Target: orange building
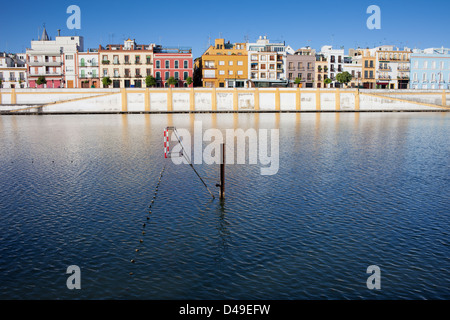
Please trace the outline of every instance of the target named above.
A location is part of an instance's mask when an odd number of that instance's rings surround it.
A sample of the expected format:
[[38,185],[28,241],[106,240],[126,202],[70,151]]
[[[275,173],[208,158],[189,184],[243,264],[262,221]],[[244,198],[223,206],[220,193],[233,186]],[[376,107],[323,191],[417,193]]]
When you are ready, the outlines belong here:
[[203,87],[226,87],[230,88],[239,87],[247,87],[248,79],[248,55],[245,43],[236,43],[232,44],[229,42],[225,43],[225,39],[215,39],[215,45],[208,48],[201,58],[202,84]]

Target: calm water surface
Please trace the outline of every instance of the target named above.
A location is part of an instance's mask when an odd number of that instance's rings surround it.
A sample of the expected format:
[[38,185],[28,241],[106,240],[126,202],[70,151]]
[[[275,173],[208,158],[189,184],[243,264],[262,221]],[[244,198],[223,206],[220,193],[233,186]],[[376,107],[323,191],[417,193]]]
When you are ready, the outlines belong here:
[[[449,194],[450,117],[444,113],[376,113],[372,114],[328,114],[118,115],[0,116],[0,299],[450,299]],[[260,176],[260,165],[227,165],[226,201],[212,200],[190,167],[163,160],[162,129],[168,125],[192,130],[195,120],[202,120],[204,129],[263,128],[280,130],[280,168],[275,176]],[[381,269],[381,291],[371,291],[366,288],[366,268],[377,264]],[[197,165],[197,169],[217,195],[218,165]],[[68,290],[66,269],[70,264],[81,267],[81,290]],[[167,165],[150,215],[148,211],[161,171]]]

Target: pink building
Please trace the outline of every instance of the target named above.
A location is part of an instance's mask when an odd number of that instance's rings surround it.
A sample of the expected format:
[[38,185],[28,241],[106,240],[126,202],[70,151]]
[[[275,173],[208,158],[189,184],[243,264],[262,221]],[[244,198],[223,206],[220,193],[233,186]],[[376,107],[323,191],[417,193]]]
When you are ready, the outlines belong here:
[[188,85],[186,81],[188,77],[193,78],[193,65],[192,50],[189,48],[164,48],[161,46],[154,46],[154,76],[157,81],[157,87],[169,87],[167,80],[171,77],[173,77],[179,81],[174,87],[192,87],[193,84]]

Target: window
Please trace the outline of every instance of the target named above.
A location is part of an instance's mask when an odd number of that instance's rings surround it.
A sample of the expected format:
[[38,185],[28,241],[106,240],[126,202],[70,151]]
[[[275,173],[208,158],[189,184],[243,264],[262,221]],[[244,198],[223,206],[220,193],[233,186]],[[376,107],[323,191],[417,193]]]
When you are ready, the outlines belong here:
[[427,81],[427,74],[425,73],[423,73],[422,81],[425,82]]
[[220,70],[219,73],[219,75],[224,75],[225,73],[225,71],[224,70]]
[[228,75],[233,75],[233,71],[231,70],[229,70]]
[[[66,60],[73,60],[73,55],[66,55]],[[54,58],[56,58],[55,56]]]
[[238,76],[239,75],[243,75],[243,71],[237,71]]
[[266,69],[266,64],[261,64],[260,67],[262,69]]
[[257,61],[258,60],[257,55],[251,55],[251,61]]
[[108,76],[108,70],[107,69],[103,69],[103,75],[104,77]]
[[267,58],[266,55],[261,55],[260,57],[260,61],[266,61]]
[[303,63],[302,62],[298,62],[298,68],[299,70],[303,69]]
[[151,69],[146,68],[148,69],[146,69],[146,74],[147,76],[151,75]]
[[171,61],[167,60],[165,62],[165,68],[168,69],[170,68],[170,62]]
[[433,61],[432,64],[432,69],[436,69],[436,61]]
[[242,66],[243,65],[243,61],[238,61],[237,64],[238,66]]
[[184,67],[185,69],[190,68],[188,66],[188,62],[186,59],[184,62]]
[[370,78],[371,79],[373,79],[374,78],[373,71],[371,71],[369,72]]
[[155,68],[161,68],[160,63],[161,63],[160,60],[157,60],[155,63]]
[[425,61],[423,67],[425,69],[429,68],[428,67],[428,61]]
[[151,64],[151,56],[146,56],[146,64]]
[[178,69],[179,67],[179,61],[177,60],[175,60],[174,64],[174,68]]
[[175,72],[174,74],[174,78],[177,79],[179,79],[179,72]]
[[129,55],[125,55],[124,58],[125,65],[126,64],[130,63],[129,62]]
[[215,66],[215,65],[214,61],[205,61],[204,67],[207,68],[214,68]]
[[419,61],[415,61],[414,66],[417,70],[419,67]]
[[224,64],[225,66],[225,61],[219,61],[219,65],[223,66]]
[[135,57],[135,64],[140,64],[140,57],[141,56],[137,55]]
[[135,73],[136,77],[139,77],[140,75],[140,69],[135,69]]
[[168,80],[170,76],[169,73],[170,72],[165,72],[165,80]]
[[374,62],[372,59],[370,62],[370,68],[373,68],[374,66]]
[[440,69],[443,70],[444,68],[444,61],[441,61],[440,64]]
[[266,77],[266,73],[261,73],[260,77],[262,78],[260,79],[265,79]]
[[229,61],[229,66],[232,66],[233,65],[233,61]]
[[161,73],[160,72],[156,72],[156,74],[155,75],[157,80],[160,80],[161,78]]
[[183,79],[185,80],[189,77],[189,73],[188,72],[184,72],[183,75]]

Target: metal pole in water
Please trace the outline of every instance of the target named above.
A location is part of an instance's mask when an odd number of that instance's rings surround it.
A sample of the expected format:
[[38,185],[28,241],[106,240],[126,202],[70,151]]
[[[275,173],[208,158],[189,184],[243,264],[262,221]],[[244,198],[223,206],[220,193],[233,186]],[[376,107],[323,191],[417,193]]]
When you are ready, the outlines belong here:
[[220,169],[220,199],[224,199],[225,195],[225,144],[221,144],[222,150],[222,159]]

